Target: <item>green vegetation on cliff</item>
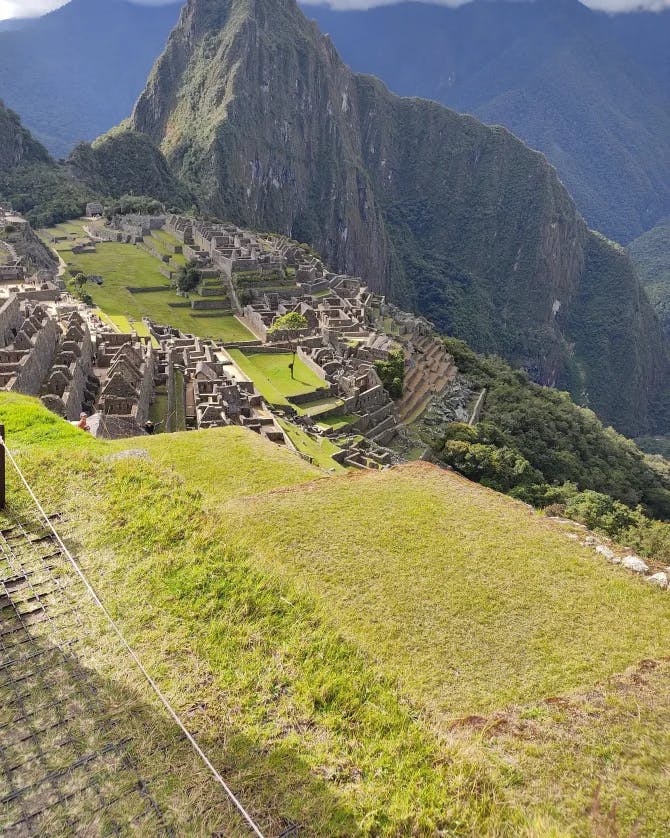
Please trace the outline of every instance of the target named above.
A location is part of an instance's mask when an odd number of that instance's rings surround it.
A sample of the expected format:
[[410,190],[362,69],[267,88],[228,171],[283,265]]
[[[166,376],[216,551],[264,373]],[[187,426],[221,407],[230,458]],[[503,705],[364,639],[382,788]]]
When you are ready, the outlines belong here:
[[666,334],[670,335],[670,217],[660,223],[655,227],[635,240],[629,245],[628,250],[646,290],[663,324]]
[[102,137],[91,145],[81,144],[76,147],[68,159],[68,164],[76,177],[96,192],[116,198],[126,195],[147,196],[179,209],[189,208],[193,203],[192,196],[170,171],[164,157],[148,138],[142,134],[120,128]]
[[86,187],[70,178],[64,168],[54,162],[44,147],[39,144],[21,124],[17,115],[5,107],[0,100],[0,201],[9,202],[14,209],[24,214],[35,227],[43,226],[81,215],[91,192]]
[[523,371],[514,370],[500,358],[478,356],[463,343],[448,338],[445,342],[463,378],[476,390],[486,389],[484,412],[475,428],[457,424],[445,428],[431,443],[439,459],[472,479],[540,505],[563,501],[577,491],[592,490],[607,495],[632,507],[642,504],[654,517],[670,518],[670,476],[667,471],[649,460],[633,443],[609,428],[605,428],[593,412],[575,405],[568,394],[533,383]]
[[[662,662],[670,623],[665,595],[570,540],[563,529],[510,499],[426,464],[355,476],[329,477],[240,427],[103,444],[74,429],[26,398],[0,396],[0,416],[23,468],[44,503],[67,517],[69,539],[97,589],[151,672],[267,835],[275,835],[296,822],[306,834],[326,836],[422,834],[485,835],[591,834],[605,824],[621,833],[661,834],[667,819],[670,669]],[[134,685],[133,704],[114,714],[116,736],[131,735],[155,796],[175,833],[246,834],[161,711],[148,703],[147,687],[129,675],[129,662],[107,645],[90,655],[86,643],[75,650],[104,687],[97,693],[102,714],[111,684]],[[10,473],[9,514],[30,513],[29,501]],[[126,447],[136,453],[119,460],[114,455]]]

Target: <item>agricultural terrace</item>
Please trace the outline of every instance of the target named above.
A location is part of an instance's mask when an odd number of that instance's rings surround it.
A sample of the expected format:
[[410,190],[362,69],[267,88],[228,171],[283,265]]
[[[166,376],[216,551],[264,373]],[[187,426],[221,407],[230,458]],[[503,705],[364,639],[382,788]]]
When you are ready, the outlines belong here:
[[229,355],[239,367],[253,382],[259,392],[268,403],[276,405],[288,405],[290,397],[305,395],[327,386],[327,382],[315,373],[296,356],[293,378],[289,366],[293,357],[291,353],[278,353],[268,354],[249,352],[231,348]]
[[[670,665],[667,661],[670,618],[667,595],[565,536],[573,533],[526,506],[425,463],[378,472],[329,476],[246,430],[235,428],[106,443],[90,439],[28,399],[0,397],[0,416],[28,478],[48,509],[64,513],[70,540],[99,592],[159,685],[182,713],[216,765],[268,835],[278,835],[296,823],[306,835],[341,836],[455,835],[666,835],[670,784]],[[133,710],[114,714],[116,737],[139,738],[134,749],[149,791],[177,834],[244,834],[202,772],[195,772],[179,736],[137,685]],[[110,685],[129,684],[129,661],[111,646],[87,655],[87,643],[74,648],[100,683],[100,714]],[[10,479],[8,514],[28,508],[20,486]],[[64,749],[53,752],[58,770]]]
[[[187,300],[178,296],[160,269],[166,265],[147,251],[135,245],[109,242],[97,243],[95,253],[72,253],[73,245],[88,240],[83,231],[84,221],[68,222],[40,232],[44,240],[57,251],[67,266],[66,283],[79,273],[102,276],[103,284],[87,283],[85,289],[97,307],[112,318],[124,317],[138,322],[145,316],[161,324],[173,326],[187,333],[228,342],[254,341],[254,336],[231,314],[206,311],[194,312]],[[155,238],[154,244],[160,252],[169,234],[154,230],[163,235]],[[50,236],[75,236],[52,245]],[[179,261],[180,254],[172,254],[173,267],[178,267]]]

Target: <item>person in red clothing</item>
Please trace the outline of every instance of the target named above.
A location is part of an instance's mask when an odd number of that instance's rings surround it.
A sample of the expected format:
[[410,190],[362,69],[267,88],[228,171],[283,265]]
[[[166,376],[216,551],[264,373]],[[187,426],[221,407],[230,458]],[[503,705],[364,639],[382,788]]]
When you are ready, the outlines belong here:
[[90,431],[90,428],[88,424],[88,415],[83,411],[80,415],[80,419],[77,427],[84,431]]

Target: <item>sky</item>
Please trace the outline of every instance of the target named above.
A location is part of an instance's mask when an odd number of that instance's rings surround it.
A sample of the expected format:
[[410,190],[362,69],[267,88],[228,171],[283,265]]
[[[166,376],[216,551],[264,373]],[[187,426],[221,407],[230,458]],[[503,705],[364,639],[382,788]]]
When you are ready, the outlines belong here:
[[[0,20],[22,17],[38,16],[66,4],[70,0],[0,0]],[[164,5],[168,3],[175,2],[175,0],[132,0],[132,2],[137,2],[143,5]]]
[[[0,20],[18,17],[26,17],[45,13],[65,4],[66,0],[0,0]],[[630,11],[642,8],[657,11],[664,9],[670,9],[670,0],[582,0],[587,5],[593,8],[615,12]],[[329,4],[334,8],[365,8],[378,5],[391,4],[397,0],[329,0]],[[160,5],[176,1],[174,0],[131,0],[146,5]],[[434,0],[453,7],[469,0]],[[323,0],[303,0],[309,3],[319,3]]]

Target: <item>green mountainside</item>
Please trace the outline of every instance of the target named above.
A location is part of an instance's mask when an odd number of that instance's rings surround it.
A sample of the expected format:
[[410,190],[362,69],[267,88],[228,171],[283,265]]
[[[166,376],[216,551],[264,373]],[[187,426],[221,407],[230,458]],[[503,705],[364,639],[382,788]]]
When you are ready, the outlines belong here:
[[0,101],[0,201],[10,202],[14,209],[24,214],[35,227],[43,226],[82,214],[87,200],[92,194],[88,187],[73,180],[62,166],[53,161],[47,151],[22,125],[18,116]]
[[503,124],[533,148],[541,150],[554,165],[590,226],[625,244],[670,212],[670,93],[667,56],[670,39],[670,11],[627,10],[624,14],[606,14],[574,0],[539,0],[513,3],[476,0],[461,5],[406,2],[369,8],[332,9],[327,5],[304,5],[305,14],[329,34],[346,63],[356,71],[375,74],[399,95],[426,97],[475,116],[488,124]]
[[[526,369],[541,383],[562,385],[625,433],[638,433],[663,423],[658,406],[668,375],[668,356],[661,330],[624,254],[590,233],[547,160],[501,128],[492,128],[430,102],[393,96],[375,78],[354,75],[341,61],[330,41],[306,20],[292,0],[189,0],[134,110],[128,126],[149,136],[163,151],[173,171],[193,189],[205,210],[251,227],[281,231],[312,244],[335,269],[358,275],[399,303],[430,316],[440,330],[465,339],[477,350],[498,353]],[[616,358],[602,376],[603,350],[614,349]]]
[[29,131],[23,127],[17,114],[6,107],[0,99],[0,172],[6,172],[13,168],[28,164],[45,163],[49,162],[49,155],[45,148],[33,138]]
[[637,272],[645,287],[647,293],[651,299],[664,327],[666,334],[670,334],[670,216],[655,227],[632,242],[628,248],[628,252],[635,265]]
[[94,190],[109,197],[118,198],[124,195],[149,196],[168,205],[177,205],[181,208],[192,205],[194,199],[189,192],[170,171],[165,158],[147,136],[120,128],[104,136],[91,145],[82,143],[77,146],[68,159],[67,164],[73,176]]
[[411,430],[412,434],[430,446],[437,461],[454,468],[467,477],[541,507],[571,501],[580,492],[590,491],[605,495],[634,509],[640,504],[652,518],[670,519],[670,472],[667,465],[657,458],[646,457],[634,443],[602,425],[593,411],[576,406],[567,393],[534,384],[524,372],[512,368],[500,358],[477,355],[463,342],[449,338],[444,341],[459,370],[459,379],[475,397],[484,390],[483,407],[477,422],[470,426],[457,422],[438,421],[442,409],[439,402]]

